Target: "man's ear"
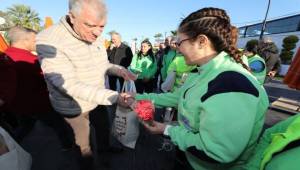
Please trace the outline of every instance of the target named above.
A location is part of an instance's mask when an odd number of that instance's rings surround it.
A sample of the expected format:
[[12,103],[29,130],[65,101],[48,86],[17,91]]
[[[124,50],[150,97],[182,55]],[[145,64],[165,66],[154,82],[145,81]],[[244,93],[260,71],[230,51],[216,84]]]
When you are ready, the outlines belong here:
[[70,19],[70,21],[73,25],[74,23],[75,17],[73,13],[71,12],[69,12],[68,15]]

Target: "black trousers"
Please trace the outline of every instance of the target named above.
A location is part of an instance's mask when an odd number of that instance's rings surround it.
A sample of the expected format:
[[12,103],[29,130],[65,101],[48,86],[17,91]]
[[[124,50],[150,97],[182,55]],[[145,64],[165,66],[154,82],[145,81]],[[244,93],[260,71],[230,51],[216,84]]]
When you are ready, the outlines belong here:
[[110,89],[116,91],[117,89],[117,80],[119,80],[120,86],[121,89],[122,87],[124,82],[123,78],[116,76],[108,76],[109,78],[109,83]]
[[143,92],[149,93],[153,92],[154,88],[154,79],[150,79],[149,81],[145,82],[141,79],[137,79],[135,82],[137,93],[145,93]]

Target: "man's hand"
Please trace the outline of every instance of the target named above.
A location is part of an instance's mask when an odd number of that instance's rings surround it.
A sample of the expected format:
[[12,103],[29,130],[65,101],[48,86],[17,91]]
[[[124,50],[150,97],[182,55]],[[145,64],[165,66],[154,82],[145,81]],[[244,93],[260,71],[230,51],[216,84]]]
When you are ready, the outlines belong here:
[[155,121],[154,120],[150,126],[147,122],[142,122],[146,129],[148,130],[153,134],[163,134],[166,127],[166,125],[162,123]]
[[0,108],[3,104],[4,106],[4,101],[0,98]]
[[275,71],[271,71],[267,74],[270,78],[274,78],[277,72]]
[[137,76],[126,69],[122,68],[120,69],[119,70],[118,74],[121,78],[122,77],[126,80],[136,80],[137,78]]
[[10,151],[8,149],[7,147],[4,139],[2,135],[0,135],[0,156]]
[[126,107],[128,107],[132,105],[135,101],[134,96],[136,95],[133,93],[121,93],[119,96],[119,101],[118,103],[123,106]]
[[121,93],[120,95],[119,93],[118,104],[119,104],[124,107],[130,107],[135,101],[134,96],[136,95],[132,93]]

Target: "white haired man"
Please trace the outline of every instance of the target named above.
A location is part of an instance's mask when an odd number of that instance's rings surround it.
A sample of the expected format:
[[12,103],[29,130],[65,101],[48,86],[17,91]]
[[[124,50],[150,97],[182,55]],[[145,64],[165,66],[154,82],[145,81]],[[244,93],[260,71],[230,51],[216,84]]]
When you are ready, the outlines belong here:
[[[126,44],[122,43],[121,35],[117,32],[112,32],[111,35],[111,40],[112,44],[110,46],[107,51],[109,61],[114,64],[116,64],[122,66],[126,68],[130,65],[133,55],[131,49]],[[123,85],[123,81],[121,78],[111,75],[113,76],[109,76],[109,85],[111,90],[117,90],[117,81],[119,81],[119,82],[121,89]]]
[[74,132],[76,142],[80,147],[83,156],[92,155],[89,138],[90,134],[90,128],[89,113],[95,109],[98,105],[110,105],[117,102],[124,103],[118,92],[105,89],[105,74],[107,73],[123,77],[125,79],[134,79],[134,76],[123,67],[109,63],[104,45],[104,41],[100,36],[106,24],[106,6],[102,0],[69,0],[69,13],[61,19],[59,23],[41,32],[37,38],[37,51],[41,66],[45,76],[49,91],[51,103],[55,110],[63,115],[65,119],[71,126]]

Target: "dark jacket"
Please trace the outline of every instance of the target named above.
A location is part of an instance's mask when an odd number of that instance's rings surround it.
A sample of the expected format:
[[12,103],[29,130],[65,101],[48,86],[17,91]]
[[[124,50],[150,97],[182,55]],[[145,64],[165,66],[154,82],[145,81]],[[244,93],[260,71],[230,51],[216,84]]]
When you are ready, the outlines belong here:
[[116,48],[115,46],[112,50],[108,49],[107,52],[108,58],[111,63],[115,64],[120,65],[126,68],[130,65],[133,55],[131,49],[126,45],[122,43],[121,43],[120,47]]
[[[16,72],[14,66],[15,63],[14,62],[10,57],[5,55],[6,54],[0,54],[0,99],[4,101],[5,105],[9,105],[14,98],[16,94],[16,81],[17,83],[16,76]],[[0,111],[4,108],[0,106]]]
[[279,51],[275,44],[273,43],[262,43],[258,45],[258,55],[262,57],[265,61],[266,65],[267,73],[271,71],[276,71],[278,72],[280,70],[281,62],[279,55]]

